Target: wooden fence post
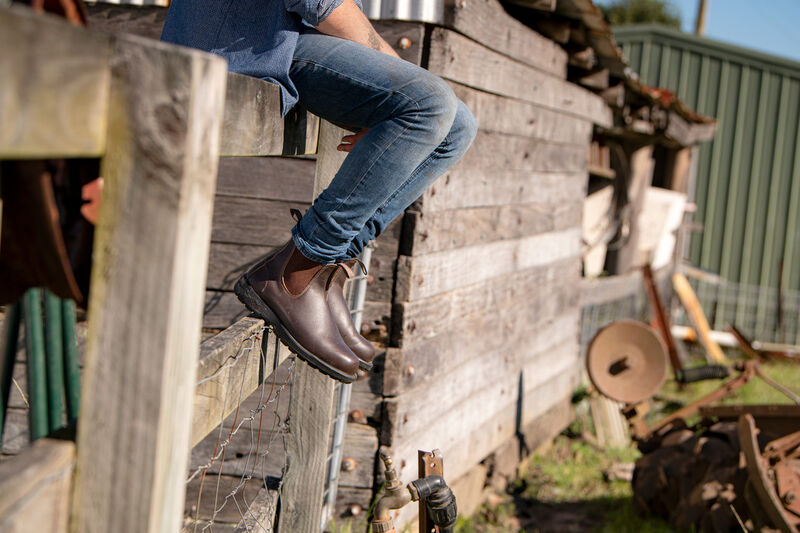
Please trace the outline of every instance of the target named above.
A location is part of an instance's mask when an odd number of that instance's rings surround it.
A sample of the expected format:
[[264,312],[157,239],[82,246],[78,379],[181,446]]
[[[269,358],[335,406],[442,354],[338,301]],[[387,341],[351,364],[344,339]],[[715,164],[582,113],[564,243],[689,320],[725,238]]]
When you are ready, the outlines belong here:
[[[332,428],[336,381],[314,369],[307,364],[301,363],[296,367],[289,413],[286,457],[287,468],[280,494],[280,513],[278,527],[279,533],[312,532],[321,530],[323,518],[323,503],[327,469],[327,462]],[[347,154],[336,150],[341,138],[347,132],[323,120],[320,125],[319,142],[314,191],[315,197],[329,184]]]
[[129,36],[113,36],[112,40],[110,104],[108,114],[107,148],[102,167],[105,184],[102,209],[95,238],[84,383],[79,426],[72,532],[179,532],[182,517],[207,263],[226,79],[226,62],[212,55]]

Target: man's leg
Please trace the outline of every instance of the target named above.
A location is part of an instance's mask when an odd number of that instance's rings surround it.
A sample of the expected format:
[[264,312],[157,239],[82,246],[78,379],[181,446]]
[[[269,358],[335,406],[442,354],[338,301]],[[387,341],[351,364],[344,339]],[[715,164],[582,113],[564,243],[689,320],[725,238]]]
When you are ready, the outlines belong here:
[[438,77],[412,64],[348,41],[315,33],[300,36],[290,75],[300,94],[301,101],[312,112],[333,123],[370,129],[353,148],[329,187],[322,193],[293,231],[293,241],[307,258],[324,263],[343,261],[380,231],[465,152],[475,133],[475,123],[468,109],[459,102],[448,85]]
[[475,136],[477,124],[472,114],[463,102],[459,101],[455,119],[450,131],[441,144],[418,166],[390,199],[383,206],[379,207],[375,213],[366,223],[359,234],[352,240],[348,253],[348,257],[356,257],[369,242],[381,234],[391,222],[409,206],[439,177],[452,167],[465,153],[470,146]]

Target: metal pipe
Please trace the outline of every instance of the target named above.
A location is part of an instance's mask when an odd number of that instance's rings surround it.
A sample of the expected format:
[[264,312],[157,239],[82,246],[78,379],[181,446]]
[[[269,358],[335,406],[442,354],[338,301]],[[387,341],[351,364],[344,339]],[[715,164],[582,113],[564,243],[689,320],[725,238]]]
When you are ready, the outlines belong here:
[[13,371],[16,358],[18,337],[21,318],[21,312],[19,303],[14,303],[7,307],[4,322],[2,344],[3,348],[2,353],[2,359],[0,367],[0,444],[2,444],[3,429],[5,421],[13,375]]
[[64,404],[64,377],[63,354],[62,317],[61,300],[49,291],[44,289],[45,325],[44,329],[45,337],[45,348],[48,409],[48,428],[50,432],[62,427]]
[[80,397],[80,373],[78,355],[78,349],[76,337],[76,309],[74,300],[65,299],[61,301],[62,311],[62,326],[63,342],[65,390],[67,414],[67,423],[76,421],[79,413]]
[[29,428],[31,441],[45,436],[48,432],[49,424],[48,420],[44,338],[42,318],[41,289],[35,288],[27,291],[23,297],[23,318],[25,326],[25,334],[27,357],[27,366],[26,370],[29,400]]

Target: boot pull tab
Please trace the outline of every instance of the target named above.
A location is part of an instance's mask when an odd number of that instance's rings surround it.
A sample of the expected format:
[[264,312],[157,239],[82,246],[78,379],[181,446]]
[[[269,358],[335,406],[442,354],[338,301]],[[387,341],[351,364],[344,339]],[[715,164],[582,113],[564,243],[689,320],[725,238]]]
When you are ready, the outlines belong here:
[[302,214],[300,210],[295,208],[290,208],[290,214],[298,224],[301,220],[303,215]]
[[367,269],[365,265],[360,259],[356,258],[354,258],[354,261],[359,265],[363,275],[367,276]]
[[352,272],[345,264],[341,263],[334,263],[330,274],[326,282],[325,288],[326,292],[330,287],[339,271],[339,267],[344,270],[346,279],[349,279],[350,275]]

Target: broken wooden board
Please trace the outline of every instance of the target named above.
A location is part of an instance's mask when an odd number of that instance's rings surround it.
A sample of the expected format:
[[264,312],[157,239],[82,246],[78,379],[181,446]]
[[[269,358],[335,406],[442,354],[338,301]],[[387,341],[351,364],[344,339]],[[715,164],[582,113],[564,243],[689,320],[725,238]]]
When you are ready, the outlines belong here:
[[[556,43],[532,30],[524,24],[508,14],[498,0],[465,0],[452,3],[445,11],[444,25],[457,31],[497,52],[533,67],[561,78],[566,78],[567,53]],[[537,2],[555,4],[555,0],[536,0]]]
[[446,79],[489,92],[518,99],[576,116],[603,127],[609,127],[613,124],[611,111],[601,98],[586,90],[563,79],[543,72],[490,50],[484,46],[445,28],[435,28],[431,35],[428,69]]

